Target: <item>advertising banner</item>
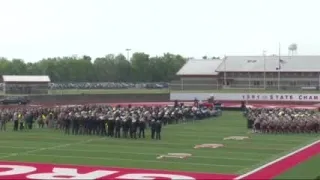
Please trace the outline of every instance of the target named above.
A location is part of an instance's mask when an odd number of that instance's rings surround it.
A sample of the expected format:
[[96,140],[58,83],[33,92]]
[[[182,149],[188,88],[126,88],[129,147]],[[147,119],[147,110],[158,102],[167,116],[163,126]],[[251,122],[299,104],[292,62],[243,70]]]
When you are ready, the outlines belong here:
[[303,102],[320,102],[320,94],[289,94],[291,93],[286,94],[262,93],[171,93],[170,96],[170,100],[191,101],[195,99],[196,98],[199,100],[207,100],[210,96],[214,96],[215,100],[226,101],[247,101],[245,100],[254,101],[286,101],[290,102],[290,101],[294,102],[298,101]]

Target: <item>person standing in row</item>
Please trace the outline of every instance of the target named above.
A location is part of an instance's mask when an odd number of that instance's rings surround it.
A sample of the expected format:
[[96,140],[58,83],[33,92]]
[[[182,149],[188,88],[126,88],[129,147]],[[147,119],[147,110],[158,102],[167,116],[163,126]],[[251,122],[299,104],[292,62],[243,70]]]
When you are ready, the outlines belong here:
[[14,127],[13,128],[14,131],[18,131],[19,123],[18,116],[18,112],[15,112],[13,116]]
[[162,125],[160,121],[158,120],[157,119],[155,127],[156,135],[156,140],[161,140],[161,133]]
[[7,114],[6,113],[2,113],[0,119],[1,131],[6,131],[6,124],[8,121],[9,120]]

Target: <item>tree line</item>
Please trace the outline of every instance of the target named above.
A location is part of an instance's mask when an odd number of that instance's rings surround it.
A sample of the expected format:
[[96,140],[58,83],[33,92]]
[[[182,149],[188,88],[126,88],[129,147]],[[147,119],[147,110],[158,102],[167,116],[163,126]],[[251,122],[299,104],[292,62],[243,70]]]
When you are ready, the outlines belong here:
[[152,57],[145,53],[137,52],[131,55],[130,61],[122,54],[115,55],[113,54],[109,54],[103,57],[99,57],[93,60],[90,56],[85,55],[80,57],[75,56],[69,57],[60,57],[48,58],[32,63],[30,62],[26,63],[20,59],[15,59],[9,60],[5,58],[0,58],[0,70],[3,75],[48,75],[51,79],[52,82],[168,82],[175,78],[176,73],[185,63],[187,59],[180,55],[167,53],[161,56]]

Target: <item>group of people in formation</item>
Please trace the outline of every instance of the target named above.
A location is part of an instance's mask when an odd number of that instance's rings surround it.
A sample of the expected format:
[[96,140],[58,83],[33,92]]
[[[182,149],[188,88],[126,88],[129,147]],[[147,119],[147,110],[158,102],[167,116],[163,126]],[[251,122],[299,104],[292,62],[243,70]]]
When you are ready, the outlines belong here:
[[131,138],[133,139],[146,137],[146,130],[150,131],[151,138],[161,140],[161,135],[162,127],[171,124],[175,124],[192,120],[199,120],[208,117],[217,116],[221,113],[212,107],[193,106],[195,105],[188,106],[176,103],[172,106],[164,106],[146,107],[148,106],[134,107],[130,106],[124,107],[119,106],[113,107],[106,105],[83,105],[69,106],[45,107],[33,107],[27,106],[16,108],[1,109],[1,114],[0,118],[1,130],[6,130],[6,123],[13,121],[14,126],[13,130],[16,131],[31,130],[35,126],[38,128],[49,128],[59,130],[68,135],[91,135],[108,136],[116,138]]
[[314,110],[303,109],[281,108],[258,108],[252,109],[248,108],[245,114],[247,118],[248,122],[248,128],[252,128],[253,132],[268,133],[320,133],[320,114],[315,112]]

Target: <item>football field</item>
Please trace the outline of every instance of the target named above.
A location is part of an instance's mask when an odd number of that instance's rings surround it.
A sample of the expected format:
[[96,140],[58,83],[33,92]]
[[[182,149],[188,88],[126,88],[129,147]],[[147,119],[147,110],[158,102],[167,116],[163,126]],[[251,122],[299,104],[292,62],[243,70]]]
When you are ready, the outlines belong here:
[[[246,128],[246,121],[240,112],[224,112],[221,117],[181,124],[165,126],[162,131],[162,140],[159,141],[150,139],[150,133],[147,129],[146,139],[118,139],[106,137],[76,135],[66,135],[62,132],[58,130],[41,129],[37,128],[21,132],[12,132],[12,128],[9,125],[6,132],[0,132],[0,160],[1,164],[5,164],[6,162],[15,161],[16,165],[28,162],[39,163],[69,165],[75,165],[124,168],[136,168],[146,170],[152,169],[173,171],[178,172],[201,172],[213,174],[225,174],[234,177],[247,173],[291,152],[307,145],[319,139],[319,134],[280,134],[276,135],[260,134],[250,134]],[[320,143],[316,143],[314,149],[304,153],[287,163],[282,171],[273,175],[279,178],[295,178],[298,176],[311,179],[319,175],[320,153]],[[168,155],[168,153],[185,153],[190,154],[185,158],[160,158],[161,155]],[[193,148],[198,145],[203,144],[216,144],[223,145],[223,147],[213,148]],[[249,137],[248,139],[238,140],[224,140],[225,137],[238,136]],[[303,175],[296,172],[303,172]]]

